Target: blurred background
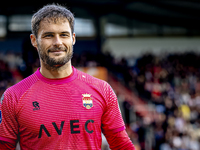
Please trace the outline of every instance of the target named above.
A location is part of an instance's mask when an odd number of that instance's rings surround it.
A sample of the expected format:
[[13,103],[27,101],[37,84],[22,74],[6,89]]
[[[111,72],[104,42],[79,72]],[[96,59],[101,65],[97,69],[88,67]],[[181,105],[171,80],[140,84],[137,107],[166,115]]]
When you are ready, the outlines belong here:
[[[52,1],[40,0],[39,2],[19,1],[5,1],[0,6],[0,95],[9,87],[31,74],[40,66],[37,52],[32,46],[30,42],[31,26],[31,15],[44,5],[53,3],[58,3],[67,6],[74,14],[76,19],[75,24],[75,29],[77,41],[74,47],[74,53],[72,64],[79,69],[101,79],[105,80],[112,86],[118,97],[121,110],[126,125],[126,129],[137,150],[200,150],[200,144],[200,53],[200,2],[192,0],[174,0],[172,1],[166,0],[159,1],[139,0],[58,0]],[[103,136],[102,150],[108,150],[109,146]]]

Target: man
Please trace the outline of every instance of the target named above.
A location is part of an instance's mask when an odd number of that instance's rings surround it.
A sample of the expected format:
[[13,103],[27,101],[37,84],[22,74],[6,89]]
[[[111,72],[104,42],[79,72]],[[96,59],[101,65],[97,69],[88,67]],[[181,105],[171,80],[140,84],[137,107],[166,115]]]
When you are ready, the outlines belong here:
[[67,9],[58,5],[46,5],[32,16],[32,33],[30,37],[33,46],[38,50],[41,66],[35,73],[5,91],[1,99],[0,108],[0,149],[15,149],[16,143],[19,141],[22,150],[32,150],[60,149],[64,150],[69,149],[101,149],[101,132],[103,132],[108,141],[111,149],[135,149],[126,132],[123,120],[120,112],[118,106],[117,98],[109,84],[79,71],[72,66],[71,61],[73,53],[73,45],[75,44],[74,21],[74,15]]

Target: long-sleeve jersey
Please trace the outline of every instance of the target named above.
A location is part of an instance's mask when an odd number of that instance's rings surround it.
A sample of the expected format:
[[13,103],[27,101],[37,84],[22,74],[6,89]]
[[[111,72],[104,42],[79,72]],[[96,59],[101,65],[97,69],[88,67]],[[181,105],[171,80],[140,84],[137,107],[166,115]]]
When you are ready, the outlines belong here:
[[46,78],[40,73],[39,69],[33,74],[5,91],[1,99],[0,108],[0,140],[11,143],[15,143],[19,141],[22,150],[31,149],[35,150],[56,149],[101,149],[101,143],[102,141],[101,132],[110,133],[114,133],[122,131],[126,128],[120,112],[116,95],[108,83],[99,79],[93,77],[76,69],[73,66],[73,73],[68,77],[60,79],[50,79]]

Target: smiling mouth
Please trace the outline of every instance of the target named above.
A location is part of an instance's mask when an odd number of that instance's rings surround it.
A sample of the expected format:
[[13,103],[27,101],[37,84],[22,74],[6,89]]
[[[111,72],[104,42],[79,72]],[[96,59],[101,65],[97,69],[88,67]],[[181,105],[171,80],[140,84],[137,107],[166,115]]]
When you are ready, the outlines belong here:
[[48,53],[59,53],[66,52],[66,49],[50,49],[49,48]]
[[59,56],[63,55],[66,51],[67,50],[48,50],[48,53],[53,56]]
[[48,53],[61,53],[66,51],[60,50],[56,51],[51,51]]

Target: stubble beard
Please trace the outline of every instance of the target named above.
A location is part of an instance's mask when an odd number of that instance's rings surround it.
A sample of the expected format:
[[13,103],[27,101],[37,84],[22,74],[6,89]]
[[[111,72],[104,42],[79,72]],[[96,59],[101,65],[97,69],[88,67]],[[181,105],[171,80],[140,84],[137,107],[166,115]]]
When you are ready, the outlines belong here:
[[[59,70],[72,59],[73,55],[73,43],[70,48],[71,49],[63,48],[55,48],[57,47],[49,49],[46,53],[44,49],[43,51],[41,47],[38,43],[39,47],[38,45],[38,50],[39,56],[44,65],[47,70],[49,70],[54,71]],[[61,49],[65,51],[66,53],[66,55],[60,58],[53,58],[49,56],[50,51],[59,50],[57,49]]]

